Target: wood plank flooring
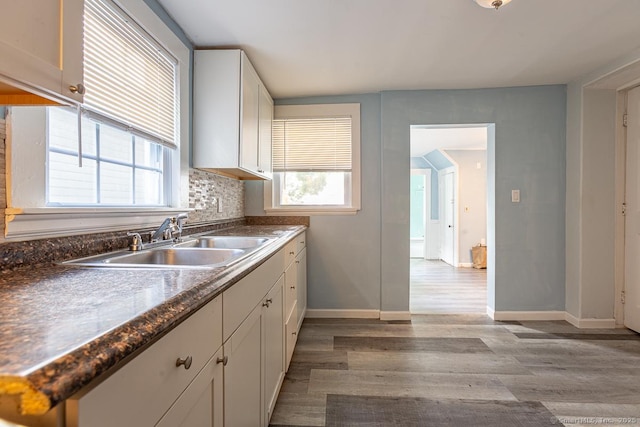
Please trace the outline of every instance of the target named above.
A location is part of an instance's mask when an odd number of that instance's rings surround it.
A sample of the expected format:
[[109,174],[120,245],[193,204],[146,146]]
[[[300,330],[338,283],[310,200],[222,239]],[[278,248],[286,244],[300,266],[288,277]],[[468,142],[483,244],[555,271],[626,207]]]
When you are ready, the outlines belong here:
[[435,261],[419,259],[410,259],[410,309],[412,314],[455,313],[486,313],[486,269],[462,268],[455,268],[441,261]]
[[603,330],[580,330],[565,322],[496,322],[481,314],[433,314],[412,316],[412,321],[398,322],[363,319],[306,319],[271,420],[271,426],[408,426],[537,426],[640,425],[640,335],[625,329]]

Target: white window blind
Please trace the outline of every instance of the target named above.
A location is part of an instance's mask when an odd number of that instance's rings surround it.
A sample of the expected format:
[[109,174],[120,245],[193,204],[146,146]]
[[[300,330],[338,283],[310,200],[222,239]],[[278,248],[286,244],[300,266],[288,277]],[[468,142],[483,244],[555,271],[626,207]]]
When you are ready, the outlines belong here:
[[292,171],[312,171],[316,172],[341,171],[350,171],[352,167],[352,117],[338,117],[336,118],[282,119],[273,121],[273,172]]
[[176,79],[177,61],[149,35],[113,4],[100,0],[86,0],[84,21],[84,78],[86,93],[84,97],[85,107],[94,115],[100,116],[112,124],[119,123],[132,132],[153,141],[175,148],[177,144],[176,137],[176,121],[178,114]]

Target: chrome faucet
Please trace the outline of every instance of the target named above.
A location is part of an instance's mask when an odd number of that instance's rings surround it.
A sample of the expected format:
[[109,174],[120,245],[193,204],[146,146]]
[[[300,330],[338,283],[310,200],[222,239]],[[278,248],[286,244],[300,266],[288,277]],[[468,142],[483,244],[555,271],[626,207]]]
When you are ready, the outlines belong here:
[[188,213],[182,213],[175,217],[170,217],[166,218],[160,226],[155,232],[151,232],[150,242],[153,243],[163,240],[180,240],[183,228],[183,224],[184,220],[188,218]]
[[148,243],[143,243],[139,233],[128,232],[127,235],[133,237],[133,241],[128,250],[137,251],[161,245],[167,244],[171,242],[180,242],[183,229],[184,222],[188,217],[188,213],[182,213],[174,217],[168,217],[165,219],[157,230],[149,232],[150,238]]

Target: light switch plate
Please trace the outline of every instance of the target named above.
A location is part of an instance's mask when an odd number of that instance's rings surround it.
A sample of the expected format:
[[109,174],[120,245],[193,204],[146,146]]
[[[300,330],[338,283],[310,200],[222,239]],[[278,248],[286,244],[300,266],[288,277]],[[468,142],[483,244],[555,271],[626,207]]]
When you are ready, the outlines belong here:
[[511,201],[514,203],[519,203],[520,201],[520,190],[515,189],[511,191]]

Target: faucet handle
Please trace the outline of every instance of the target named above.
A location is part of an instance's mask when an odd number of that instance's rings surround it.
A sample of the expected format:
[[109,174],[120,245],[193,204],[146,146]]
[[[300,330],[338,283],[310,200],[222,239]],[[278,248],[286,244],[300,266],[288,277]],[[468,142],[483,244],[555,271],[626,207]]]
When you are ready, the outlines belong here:
[[133,251],[137,251],[143,249],[143,246],[142,239],[139,233],[135,232],[127,232],[127,236],[133,237],[132,242],[129,246],[129,250]]

